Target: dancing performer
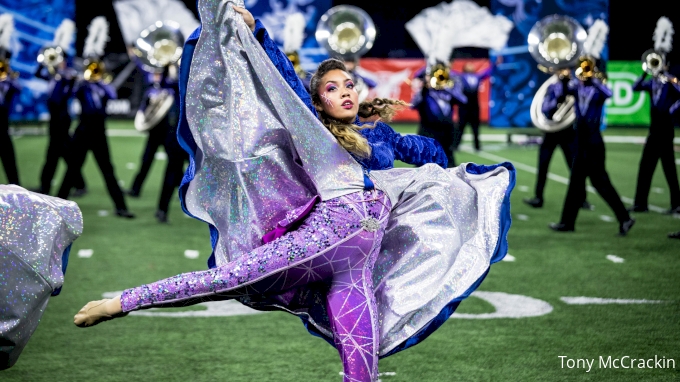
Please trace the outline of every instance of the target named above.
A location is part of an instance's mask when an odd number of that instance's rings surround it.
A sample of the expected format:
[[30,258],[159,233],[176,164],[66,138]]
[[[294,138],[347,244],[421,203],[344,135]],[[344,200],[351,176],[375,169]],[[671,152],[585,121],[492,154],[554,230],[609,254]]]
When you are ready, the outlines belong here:
[[134,218],[133,214],[128,211],[123,194],[118,183],[111,160],[109,147],[106,135],[106,107],[108,100],[116,98],[115,90],[103,81],[104,64],[100,57],[104,55],[104,46],[108,38],[108,23],[102,15],[94,19],[90,25],[83,53],[85,60],[84,80],[79,81],[75,86],[74,94],[81,104],[80,122],[74,133],[72,143],[72,162],[68,164],[68,168],[58,193],[58,197],[66,199],[79,176],[88,151],[92,151],[98,164],[105,181],[108,192],[114,202],[116,215],[121,217]]
[[[431,163],[415,169],[390,169],[391,163],[374,158],[379,154],[396,156],[398,141],[365,139],[353,125],[361,109],[351,76],[335,59],[322,66],[312,79],[312,97],[304,89],[288,59],[246,9],[235,8],[243,17],[233,12],[231,0],[199,0],[199,13],[221,16],[202,20],[202,25],[186,42],[180,77],[182,109],[178,137],[192,159],[179,193],[185,212],[210,224],[214,251],[209,262],[211,270],[180,275],[126,291],[118,298],[88,303],[74,318],[76,325],[88,326],[144,308],[193,304],[198,302],[234,298],[257,309],[282,309],[302,318],[308,329],[337,347],[344,364],[344,381],[377,381],[377,360],[421,342],[450,316],[459,302],[477,287],[493,262],[499,261],[507,251],[506,235],[509,224],[509,194],[515,182],[512,165],[480,166],[469,164],[448,171]],[[362,105],[369,113],[389,118],[395,104],[384,100]],[[409,147],[414,154],[424,148]],[[373,169],[382,164],[387,170]]]
[[438,62],[415,73],[415,77],[412,82],[413,98],[411,102],[414,109],[418,111],[419,117],[418,135],[432,138],[438,142],[443,148],[447,158],[449,167],[455,167],[454,147],[455,136],[455,126],[453,120],[454,105],[463,105],[467,102],[467,98],[462,92],[462,84],[458,79],[454,79],[447,65],[442,62]]
[[72,242],[81,235],[83,226],[82,215],[76,203],[32,192],[15,185],[0,185],[0,271],[2,278],[0,285],[0,331],[0,370],[7,369],[14,365],[39,323],[51,296],[59,295],[63,284]]
[[[576,100],[576,120],[575,125],[577,140],[577,151],[573,163],[560,223],[552,223],[548,226],[555,231],[573,231],[578,212],[585,198],[586,186],[586,178],[590,178],[592,185],[614,212],[619,222],[619,236],[625,236],[636,221],[629,215],[618,194],[611,183],[605,167],[605,147],[600,130],[604,104],[607,98],[612,96],[611,90],[602,83],[603,76],[595,65],[595,60],[599,58],[609,28],[602,20],[597,20],[588,32],[588,37],[594,36],[602,41],[583,45],[592,47],[585,58],[589,62],[580,64],[575,74],[577,78],[572,79],[566,87],[559,81],[549,89],[543,104],[543,113],[550,117],[557,109],[558,104],[557,99],[566,93],[574,96]],[[583,68],[590,68],[587,73]]]
[[19,184],[19,178],[16,163],[16,157],[11,137],[9,135],[9,116],[12,109],[14,97],[20,92],[20,88],[16,78],[16,74],[10,69],[10,59],[12,54],[10,48],[10,39],[14,29],[14,21],[12,15],[5,13],[0,16],[0,159],[3,165],[7,179],[10,184]]
[[[72,96],[74,87],[77,77],[77,72],[68,65],[69,56],[66,52],[70,49],[75,31],[75,23],[71,20],[65,18],[57,29],[52,44],[42,51],[38,59],[41,63],[36,72],[36,77],[49,81],[50,94],[47,101],[48,110],[50,114],[49,130],[49,141],[44,164],[41,173],[40,186],[37,191],[44,194],[50,194],[51,185],[57,166],[60,157],[68,163],[71,159],[68,155],[71,139],[69,132],[72,120],[68,108],[68,103]],[[88,193],[81,173],[79,172],[74,180],[74,191],[71,196],[77,197]]]
[[[570,126],[561,130],[553,132],[545,132],[544,136],[539,149],[539,155],[537,175],[534,198],[524,198],[523,202],[535,208],[542,208],[544,201],[544,191],[550,162],[555,149],[559,146],[562,150],[568,167],[571,170],[576,151],[576,133],[574,127]],[[559,85],[552,84],[551,87],[559,86],[560,90],[567,87],[571,77],[570,69],[563,69],[559,75],[559,79],[563,83]],[[557,106],[565,102],[566,94],[562,93],[556,100]],[[581,208],[591,210],[595,208],[586,200],[584,200]],[[559,90],[551,89],[547,91],[554,94]]]
[[[649,132],[640,162],[634,205],[628,210],[636,212],[648,212],[648,200],[653,174],[660,159],[670,193],[670,208],[669,213],[680,213],[680,191],[673,147],[674,133],[674,123],[672,115],[675,110],[670,110],[680,98],[680,87],[678,83],[678,79],[667,72],[667,63],[664,56],[672,50],[672,43],[673,25],[667,17],[661,17],[658,21],[654,36],[655,45],[654,50],[646,52],[643,58],[645,71],[641,77],[634,83],[633,90],[648,92],[652,101],[651,110],[651,122]],[[651,79],[647,79],[648,72],[654,75]]]

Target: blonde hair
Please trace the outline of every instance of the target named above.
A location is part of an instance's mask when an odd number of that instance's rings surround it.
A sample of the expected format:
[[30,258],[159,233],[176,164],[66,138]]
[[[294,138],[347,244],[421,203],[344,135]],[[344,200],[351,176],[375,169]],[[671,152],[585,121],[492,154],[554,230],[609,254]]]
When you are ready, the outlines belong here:
[[[319,117],[324,125],[336,138],[341,146],[351,153],[363,158],[368,158],[371,154],[371,149],[367,139],[358,130],[375,127],[375,122],[369,125],[359,126],[353,123],[346,123],[333,118],[322,111],[318,111]],[[403,101],[384,98],[376,98],[370,101],[365,101],[360,104],[358,114],[362,118],[370,118],[378,115],[378,120],[389,122],[398,111],[409,105]],[[336,59],[329,59],[322,62],[313,76],[310,82],[310,88],[312,100],[315,105],[321,104],[321,100],[317,90],[321,80],[330,70],[340,70],[348,72],[343,62]]]

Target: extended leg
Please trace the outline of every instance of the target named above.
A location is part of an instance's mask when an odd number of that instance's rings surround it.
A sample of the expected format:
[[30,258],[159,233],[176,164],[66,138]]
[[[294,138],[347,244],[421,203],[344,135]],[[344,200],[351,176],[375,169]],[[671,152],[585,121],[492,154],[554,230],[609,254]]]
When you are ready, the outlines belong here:
[[134,196],[139,195],[143,184],[147,176],[154,159],[155,154],[165,138],[165,133],[167,130],[162,126],[157,126],[150,130],[149,133],[144,151],[141,160],[140,168],[134,179],[133,184],[130,190],[130,194]]
[[107,190],[113,201],[117,211],[126,211],[127,209],[123,194],[118,183],[113,166],[111,162],[110,154],[104,126],[92,126],[91,138],[92,150],[106,184]]
[[9,184],[14,184],[19,185],[19,180],[16,162],[16,158],[13,144],[8,132],[9,128],[8,116],[0,116],[0,159],[2,162]]
[[663,143],[659,145],[659,153],[663,170],[669,187],[670,195],[671,211],[680,207],[680,187],[678,183],[678,178],[674,152],[673,149],[673,136],[669,136]]

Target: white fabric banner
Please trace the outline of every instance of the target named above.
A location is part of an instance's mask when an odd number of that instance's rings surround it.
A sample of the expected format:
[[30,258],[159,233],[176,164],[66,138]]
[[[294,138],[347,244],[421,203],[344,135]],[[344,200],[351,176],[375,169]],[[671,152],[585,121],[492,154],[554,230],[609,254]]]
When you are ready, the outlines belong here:
[[181,31],[185,39],[199,26],[199,22],[191,11],[181,2],[177,0],[115,0],[113,4],[117,17],[121,32],[125,41],[128,46],[134,43],[141,31],[152,25],[157,21],[162,21],[171,20],[179,23]]

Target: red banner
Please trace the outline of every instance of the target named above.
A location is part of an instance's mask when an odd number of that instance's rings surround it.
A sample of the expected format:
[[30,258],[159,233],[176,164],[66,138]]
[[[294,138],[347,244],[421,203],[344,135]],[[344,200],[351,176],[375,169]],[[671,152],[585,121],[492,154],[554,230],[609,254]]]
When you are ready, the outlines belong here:
[[[378,84],[369,94],[369,98],[376,97],[398,99],[410,102],[412,98],[410,80],[414,77],[414,73],[425,66],[425,59],[388,59],[366,58],[360,60],[360,74],[374,80]],[[488,105],[490,84],[488,79],[481,82],[479,89],[480,117],[483,122],[488,121],[489,111]],[[469,62],[473,64],[477,73],[489,67],[489,61],[485,59],[458,59],[453,62],[452,69],[462,71],[463,66]],[[395,117],[394,121],[407,122],[415,122],[419,120],[418,113],[414,110],[404,110]],[[457,110],[453,119],[457,121]]]

